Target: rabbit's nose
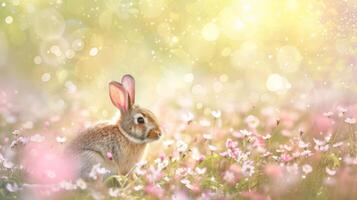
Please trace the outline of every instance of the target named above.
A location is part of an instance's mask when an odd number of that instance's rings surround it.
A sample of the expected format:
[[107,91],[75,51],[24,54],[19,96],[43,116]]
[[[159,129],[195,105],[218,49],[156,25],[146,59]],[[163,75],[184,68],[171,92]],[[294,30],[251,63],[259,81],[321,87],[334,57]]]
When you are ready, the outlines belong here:
[[161,136],[161,131],[157,129],[154,129],[150,130],[147,137],[150,139],[159,139]]

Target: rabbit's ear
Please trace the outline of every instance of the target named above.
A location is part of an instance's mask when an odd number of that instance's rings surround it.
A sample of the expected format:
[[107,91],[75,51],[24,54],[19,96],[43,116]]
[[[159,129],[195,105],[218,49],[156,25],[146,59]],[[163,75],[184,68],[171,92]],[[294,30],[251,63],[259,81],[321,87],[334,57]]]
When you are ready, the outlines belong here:
[[130,106],[134,105],[135,101],[135,80],[131,75],[127,74],[123,76],[121,82],[123,86],[127,91],[129,96]]
[[128,94],[126,90],[121,83],[114,81],[113,81],[109,83],[109,94],[112,102],[122,113],[123,115],[123,112],[127,112],[129,108],[128,103]]

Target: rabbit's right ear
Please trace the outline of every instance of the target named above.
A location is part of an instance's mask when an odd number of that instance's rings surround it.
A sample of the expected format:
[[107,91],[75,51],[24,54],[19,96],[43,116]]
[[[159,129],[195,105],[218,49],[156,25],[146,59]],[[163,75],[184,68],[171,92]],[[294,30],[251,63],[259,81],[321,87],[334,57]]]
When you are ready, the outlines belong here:
[[122,113],[123,115],[123,112],[127,112],[129,108],[128,99],[128,93],[121,83],[114,81],[113,81],[109,83],[109,94],[112,102]]
[[130,106],[134,105],[135,103],[135,79],[129,74],[127,74],[122,77],[121,82],[123,86],[127,91],[129,96]]

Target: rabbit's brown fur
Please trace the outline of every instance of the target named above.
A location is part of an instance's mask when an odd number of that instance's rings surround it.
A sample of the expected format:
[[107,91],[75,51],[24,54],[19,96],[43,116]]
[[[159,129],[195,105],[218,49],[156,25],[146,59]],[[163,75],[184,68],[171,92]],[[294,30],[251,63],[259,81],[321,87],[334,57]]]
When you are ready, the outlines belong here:
[[[144,152],[147,143],[159,139],[161,135],[161,130],[156,118],[152,112],[146,109],[133,105],[135,101],[130,99],[130,95],[134,98],[135,94],[134,80],[130,75],[126,75],[123,82],[127,81],[128,89],[131,95],[127,94],[127,89],[117,82],[111,83],[110,94],[113,103],[121,112],[121,118],[117,123],[113,124],[102,123],[95,126],[84,131],[76,138],[71,143],[68,148],[68,152],[72,154],[79,163],[78,170],[81,177],[88,178],[93,166],[99,163],[103,167],[109,169],[112,173],[125,174],[129,172],[141,158]],[[113,156],[108,158],[108,152]]]
[[[135,163],[139,161],[146,147],[146,143],[141,144],[133,143],[121,133],[117,125],[103,124],[99,124],[94,127],[87,130],[74,140],[71,145],[72,152],[76,155],[80,155],[80,153],[85,152],[85,156],[93,157],[93,163],[89,163],[88,162],[89,166],[81,166],[85,169],[82,173],[82,176],[90,173],[92,166],[98,163],[105,163],[104,166],[109,169],[117,171],[120,174],[126,174],[133,167]],[[113,160],[109,160],[106,156],[108,152],[112,153]],[[97,141],[94,144],[93,141]],[[92,156],[89,154],[93,154]]]

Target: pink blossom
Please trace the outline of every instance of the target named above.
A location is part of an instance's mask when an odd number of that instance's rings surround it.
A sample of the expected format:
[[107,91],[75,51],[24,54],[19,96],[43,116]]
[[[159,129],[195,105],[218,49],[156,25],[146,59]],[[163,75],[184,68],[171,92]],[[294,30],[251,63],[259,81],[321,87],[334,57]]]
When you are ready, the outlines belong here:
[[164,191],[160,186],[154,184],[151,184],[147,185],[144,189],[144,190],[146,193],[151,195],[157,198],[161,198],[163,197],[165,192]]
[[171,198],[173,200],[189,200],[191,199],[187,193],[185,191],[181,190],[178,190],[174,192]]
[[232,185],[234,185],[236,183],[237,179],[234,174],[234,173],[229,170],[228,169],[225,173],[224,171],[223,180]]
[[111,152],[107,152],[107,154],[106,155],[109,160],[112,160],[113,158],[113,156]]
[[284,162],[288,162],[292,160],[293,158],[293,157],[286,153],[283,153],[280,157],[280,159]]
[[149,173],[147,173],[147,177],[146,177],[149,182],[155,182],[159,180],[164,176],[160,169],[155,169],[154,167],[150,167],[149,169]]
[[28,177],[29,181],[42,184],[48,184],[57,183],[64,180],[72,180],[75,176],[75,171],[76,163],[73,159],[68,156],[62,154],[52,146],[48,143],[43,142],[41,143],[29,143],[25,148],[23,154],[22,164],[25,168],[28,173]]
[[257,147],[264,147],[266,143],[263,137],[261,136],[256,136],[256,140],[255,138],[253,145]]
[[282,111],[280,117],[280,121],[282,125],[286,128],[290,128],[294,125],[296,120],[297,120],[298,117],[296,113],[292,112]]
[[231,139],[227,139],[226,143],[226,147],[231,149],[232,148],[236,148],[238,144],[238,143],[234,141]]
[[265,166],[264,171],[266,175],[272,178],[276,178],[279,179],[283,177],[283,172],[282,168],[278,165],[274,164],[269,164]]
[[250,115],[245,118],[245,123],[247,123],[247,125],[251,128],[257,128],[259,126],[260,122],[258,118],[253,115]]
[[314,116],[312,121],[313,125],[313,129],[314,129],[316,133],[327,133],[331,131],[332,131],[333,125],[334,125],[334,121],[331,119],[327,117],[319,115],[315,115],[317,116]]
[[224,172],[223,176],[223,180],[225,181],[229,184],[233,185],[237,183],[240,179],[242,175],[242,171],[240,166],[236,164],[232,164],[229,168],[229,169]]

